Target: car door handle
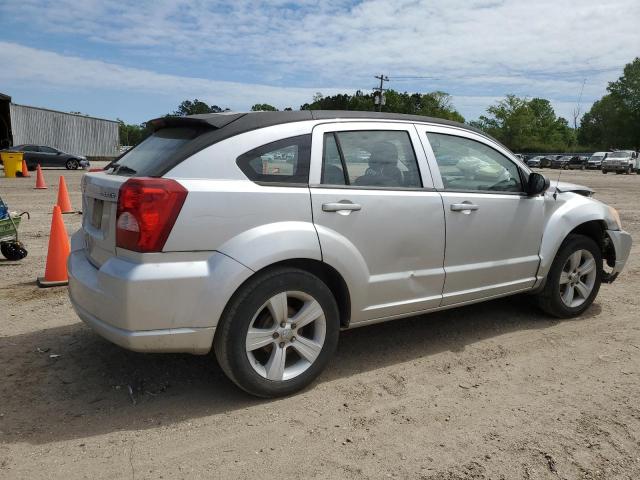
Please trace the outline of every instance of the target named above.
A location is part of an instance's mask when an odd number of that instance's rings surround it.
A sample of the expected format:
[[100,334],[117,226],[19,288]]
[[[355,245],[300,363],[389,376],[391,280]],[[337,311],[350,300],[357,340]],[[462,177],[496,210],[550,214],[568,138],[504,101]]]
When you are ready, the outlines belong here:
[[461,212],[468,211],[475,211],[479,209],[479,205],[468,203],[461,203],[459,204],[451,204],[450,208],[452,212],[453,211]]
[[362,209],[361,205],[349,202],[337,202],[333,203],[326,203],[322,204],[322,210],[326,212],[353,211],[358,211]]

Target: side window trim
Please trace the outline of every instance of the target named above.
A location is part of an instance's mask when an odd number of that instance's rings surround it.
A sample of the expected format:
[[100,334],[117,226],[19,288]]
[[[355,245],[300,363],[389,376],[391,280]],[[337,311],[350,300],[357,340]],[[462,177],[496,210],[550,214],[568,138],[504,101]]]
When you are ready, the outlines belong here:
[[[363,190],[371,189],[380,190],[416,191],[421,191],[425,190],[424,183],[421,172],[421,167],[418,158],[419,151],[416,147],[409,128],[397,129],[373,128],[351,128],[325,132],[323,136],[329,133],[333,136],[340,159],[344,177],[345,185],[340,185],[324,184],[323,174],[321,174],[321,180],[319,185],[312,185],[323,188],[347,188]],[[394,131],[406,133],[408,142],[411,149],[420,186],[412,186],[408,187],[402,186],[386,186],[362,185],[352,184],[349,178],[348,168],[339,135],[339,133],[366,132],[369,131],[377,131],[381,132]],[[323,140],[322,145],[322,162],[321,166],[322,172],[324,172],[325,154],[325,145]]]
[[[352,186],[349,178],[348,171],[341,143],[337,132],[332,132],[332,133],[340,159],[344,178],[345,186]],[[323,156],[323,168],[325,160]]]
[[[417,189],[384,187],[385,190],[413,191],[431,192],[435,191],[434,184],[434,177],[431,173],[428,165],[422,138],[413,122],[393,122],[366,119],[348,120],[326,121],[318,123],[313,127],[312,136],[312,148],[309,186],[313,188],[333,188],[333,186],[321,184],[323,165],[324,143],[324,134],[328,133],[358,130],[398,130],[406,132],[409,136],[417,163],[419,177],[423,187]],[[367,189],[367,187],[354,186],[352,185],[348,188],[357,189]]]
[[521,187],[524,187],[526,183],[525,173],[520,164],[512,159],[500,149],[485,140],[479,135],[464,130],[421,124],[416,124],[417,129],[420,131],[419,135],[420,139],[423,143],[423,147],[428,160],[428,164],[431,170],[434,184],[434,189],[440,192],[465,193],[497,195],[520,196],[527,196],[526,192],[522,191],[518,192],[477,190],[465,189],[447,189],[444,185],[439,165],[427,134],[432,133],[446,135],[465,139],[477,142],[491,149],[513,164],[516,168],[520,179]]

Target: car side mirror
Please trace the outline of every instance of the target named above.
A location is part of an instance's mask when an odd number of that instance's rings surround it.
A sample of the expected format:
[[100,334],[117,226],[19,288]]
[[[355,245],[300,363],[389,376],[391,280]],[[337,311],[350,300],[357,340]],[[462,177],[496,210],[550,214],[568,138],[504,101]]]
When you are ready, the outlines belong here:
[[542,174],[536,172],[532,172],[529,176],[528,184],[526,193],[530,196],[534,196],[539,195],[543,193],[549,188],[550,184],[550,180]]

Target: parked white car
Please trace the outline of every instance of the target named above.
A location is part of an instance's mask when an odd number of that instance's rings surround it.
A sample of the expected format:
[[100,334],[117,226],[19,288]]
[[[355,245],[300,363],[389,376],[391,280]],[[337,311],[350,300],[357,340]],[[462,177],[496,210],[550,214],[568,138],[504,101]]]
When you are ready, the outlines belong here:
[[609,152],[606,159],[602,160],[602,172],[605,174],[609,172],[614,172],[617,174],[631,174],[638,171],[638,155],[635,151],[629,150],[618,150],[620,151]]
[[188,352],[202,355],[213,349],[222,368],[237,385],[256,396],[286,395],[305,387],[323,370],[336,347],[340,330],[446,309],[513,294],[533,293],[544,311],[556,317],[578,316],[593,303],[602,282],[612,282],[624,267],[631,248],[631,236],[623,231],[617,211],[593,198],[590,189],[561,183],[549,189],[549,180],[530,169],[501,144],[480,131],[457,123],[424,117],[364,112],[291,112],[205,115],[152,120],[153,134],[105,170],[83,176],[83,226],[73,237],[69,260],[69,295],[77,314],[100,335],[128,349],[146,352]]
[[609,152],[594,152],[589,158],[587,162],[587,169],[601,169],[602,163],[607,157]]

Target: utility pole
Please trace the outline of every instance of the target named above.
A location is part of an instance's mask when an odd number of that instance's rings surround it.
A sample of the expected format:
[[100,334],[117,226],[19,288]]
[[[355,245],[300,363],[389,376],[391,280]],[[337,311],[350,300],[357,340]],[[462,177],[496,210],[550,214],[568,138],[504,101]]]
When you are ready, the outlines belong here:
[[376,98],[378,107],[378,111],[381,112],[382,106],[384,103],[384,93],[387,89],[383,88],[384,82],[390,79],[382,73],[381,75],[373,77],[381,81],[380,82],[379,87],[373,89],[377,94]]

